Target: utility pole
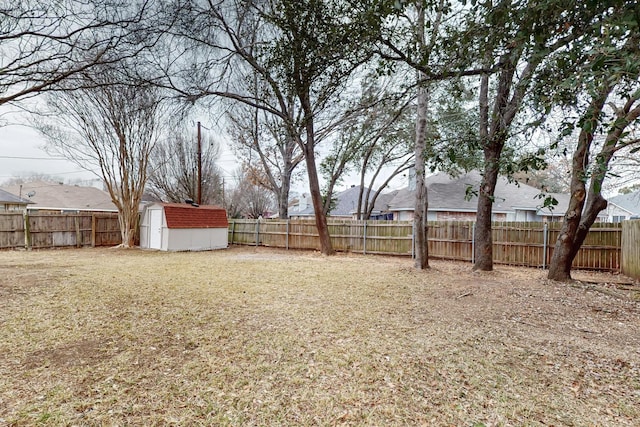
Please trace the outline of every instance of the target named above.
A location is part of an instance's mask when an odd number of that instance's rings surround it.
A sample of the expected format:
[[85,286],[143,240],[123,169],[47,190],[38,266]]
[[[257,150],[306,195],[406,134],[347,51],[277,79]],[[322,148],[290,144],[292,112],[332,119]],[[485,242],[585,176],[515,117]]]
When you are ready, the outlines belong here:
[[225,179],[226,178],[222,177],[222,194],[223,208],[226,209],[226,205],[225,188]]
[[201,206],[202,200],[202,159],[201,136],[201,122],[198,121],[197,124],[197,177],[198,184],[197,185],[197,204]]

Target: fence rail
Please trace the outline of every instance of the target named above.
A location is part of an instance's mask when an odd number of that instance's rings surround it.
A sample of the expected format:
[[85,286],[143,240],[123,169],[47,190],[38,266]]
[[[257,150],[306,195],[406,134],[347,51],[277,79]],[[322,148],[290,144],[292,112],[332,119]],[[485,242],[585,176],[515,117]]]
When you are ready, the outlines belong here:
[[[560,231],[561,223],[495,222],[493,226],[493,249],[494,263],[545,268],[551,259],[554,245]],[[357,252],[365,254],[379,254],[413,256],[413,230],[411,222],[386,221],[329,221],[329,230],[333,246],[337,251]],[[289,249],[320,249],[315,222],[307,220],[251,220],[231,219],[229,227],[229,240],[231,244],[272,246]],[[619,271],[621,255],[621,224],[596,223],[592,228],[573,264],[573,268]],[[473,262],[475,227],[474,222],[430,222],[428,234],[429,254],[430,258],[468,261]]]
[[[78,214],[44,214],[0,213],[0,249],[28,248],[32,249],[93,246],[114,246],[121,243],[117,214],[82,213]],[[622,262],[622,272],[632,277],[640,278],[640,244],[640,221],[626,221],[621,224],[596,223],[592,227],[573,264],[573,268],[609,271],[620,271]],[[497,222],[493,224],[493,247],[494,263],[545,268],[551,259],[553,248],[561,227],[560,223]],[[374,254],[412,256],[414,244],[412,223],[392,221],[335,221],[329,221],[329,230],[334,248],[339,251]],[[229,244],[259,245],[292,249],[321,249],[315,223],[311,220],[251,220],[231,219],[229,223]],[[430,222],[428,236],[430,258],[468,261],[473,263],[475,224],[471,222]]]
[[121,237],[117,214],[89,213],[72,214],[42,213],[33,214],[13,213],[0,213],[0,249],[10,249],[21,248],[34,249],[93,246],[114,246],[121,243]]

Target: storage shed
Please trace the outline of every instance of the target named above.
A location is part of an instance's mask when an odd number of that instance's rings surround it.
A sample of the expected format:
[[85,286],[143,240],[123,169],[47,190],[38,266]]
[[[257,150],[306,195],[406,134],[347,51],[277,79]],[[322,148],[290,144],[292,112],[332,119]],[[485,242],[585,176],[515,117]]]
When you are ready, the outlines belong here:
[[168,251],[200,251],[226,248],[228,244],[228,223],[225,209],[215,206],[200,206],[188,204],[166,203],[154,203],[147,206],[144,210],[140,227],[140,247]]

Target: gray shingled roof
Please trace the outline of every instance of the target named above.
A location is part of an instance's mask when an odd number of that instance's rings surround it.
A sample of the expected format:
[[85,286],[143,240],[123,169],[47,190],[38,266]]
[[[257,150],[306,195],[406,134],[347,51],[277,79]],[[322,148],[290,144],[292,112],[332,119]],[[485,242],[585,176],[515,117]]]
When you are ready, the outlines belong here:
[[20,197],[16,195],[1,189],[0,190],[0,203],[16,204],[20,204],[25,205],[34,203],[29,200],[20,198]]
[[[32,209],[81,210],[104,211],[117,211],[116,207],[111,201],[110,195],[106,192],[94,187],[88,187],[73,185],[67,185],[42,181],[35,181],[22,184],[22,194],[35,193],[29,200],[34,204],[29,207]],[[4,190],[14,194],[20,190],[20,185],[12,185],[8,186],[2,186]]]
[[[480,173],[474,171],[457,177],[452,177],[442,172],[427,178],[429,211],[444,211],[475,212],[477,208],[477,193],[481,179]],[[496,187],[493,212],[512,212],[515,208],[539,211],[543,205],[543,199],[539,198],[541,191],[528,185],[511,183],[504,177],[499,177]],[[415,202],[414,192],[408,189],[404,189],[399,191],[390,203],[390,210],[413,210]],[[562,215],[568,206],[569,195],[551,193],[559,203],[553,210],[553,215]],[[474,193],[469,200],[464,199],[468,188]],[[552,214],[547,209],[544,214]]]
[[631,213],[633,215],[640,215],[640,190],[628,194],[624,194],[612,197],[608,201]]
[[[355,213],[359,194],[360,186],[353,186],[345,190],[334,195],[337,201],[335,208],[329,213],[329,216],[351,216]],[[381,193],[377,198],[374,207],[374,213],[387,212],[390,200],[396,195],[397,190],[389,193]],[[300,216],[314,216],[313,204],[309,204],[305,209],[301,211],[291,212],[291,215]],[[374,197],[374,191],[372,190],[370,197]],[[367,187],[365,187],[365,192],[363,195],[365,198]]]
[[[335,208],[330,212],[329,216],[350,216],[356,212],[357,208],[360,186],[352,186],[346,190],[336,194],[337,203]],[[387,207],[390,200],[394,194],[389,194],[381,193],[376,199],[374,207],[374,212],[382,212],[387,211]],[[368,197],[373,198],[375,192],[373,189]],[[366,196],[367,187],[364,187],[363,198]]]

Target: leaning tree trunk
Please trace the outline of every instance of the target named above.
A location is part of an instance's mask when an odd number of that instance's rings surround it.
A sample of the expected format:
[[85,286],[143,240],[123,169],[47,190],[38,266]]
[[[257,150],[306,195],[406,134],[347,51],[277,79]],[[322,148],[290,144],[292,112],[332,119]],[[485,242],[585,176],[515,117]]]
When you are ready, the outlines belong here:
[[310,193],[314,210],[315,220],[320,242],[321,253],[325,255],[333,255],[334,253],[328,229],[328,225],[326,216],[323,211],[323,205],[316,165],[315,160],[315,153],[313,127],[313,123],[312,119],[308,119],[307,128],[307,141],[303,144],[305,161],[306,163],[309,182]]
[[553,280],[562,281],[567,281],[571,279],[571,265],[575,256],[574,251],[574,239],[580,223],[585,197],[584,182],[576,183],[572,177],[572,183],[570,188],[571,196],[568,208],[564,216],[562,227],[557,239],[549,267],[548,278]]
[[[549,266],[548,279],[559,281],[571,281],[571,266],[577,253],[597,215],[593,216],[593,212],[604,204],[606,208],[606,201],[594,194],[590,196],[592,209],[585,214],[592,216],[583,221],[583,212],[587,194],[585,184],[590,151],[593,139],[593,134],[598,124],[600,115],[607,98],[612,89],[611,84],[605,84],[601,89],[597,97],[592,100],[586,115],[586,119],[578,138],[578,143],[572,159],[572,174],[570,188],[571,195],[568,208],[564,216],[562,227],[557,239]],[[593,193],[596,187],[593,181],[589,190]],[[605,179],[603,174],[601,179]]]
[[590,189],[584,211],[574,239],[574,244],[571,255],[572,263],[575,258],[582,245],[585,241],[591,227],[595,222],[600,212],[606,209],[608,203],[599,192],[594,192]]

